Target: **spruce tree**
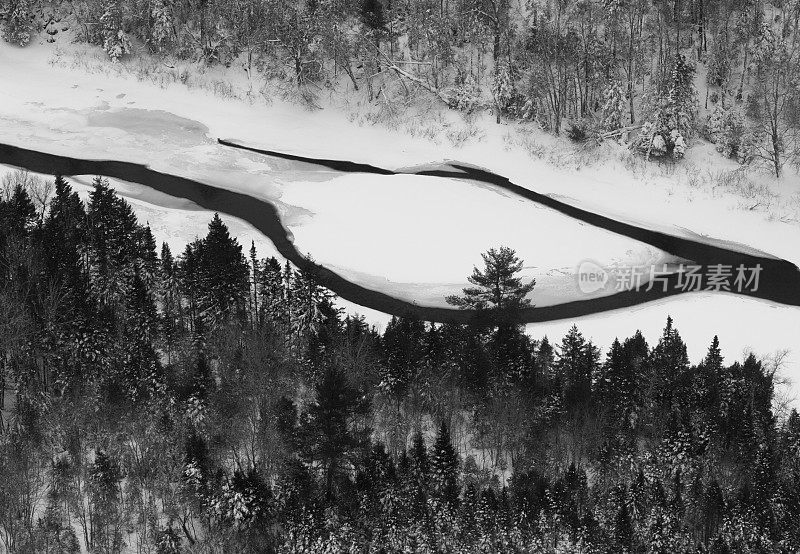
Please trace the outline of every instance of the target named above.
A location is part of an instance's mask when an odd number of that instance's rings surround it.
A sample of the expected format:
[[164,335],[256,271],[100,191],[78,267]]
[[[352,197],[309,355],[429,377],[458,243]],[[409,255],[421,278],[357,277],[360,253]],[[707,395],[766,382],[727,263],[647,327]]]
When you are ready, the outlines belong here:
[[652,415],[657,420],[663,420],[664,414],[669,414],[676,405],[687,399],[679,394],[679,385],[689,368],[689,362],[686,347],[678,332],[673,326],[672,318],[668,316],[665,328],[658,343],[651,353],[649,360],[649,387]]
[[304,457],[310,462],[318,462],[322,470],[325,494],[328,499],[333,498],[338,479],[345,476],[349,470],[348,461],[349,456],[361,448],[367,437],[365,430],[358,430],[354,425],[356,417],[367,413],[369,405],[365,397],[355,388],[348,383],[346,377],[340,369],[331,363],[326,367],[314,388],[315,400],[309,409],[301,427],[304,446]]
[[249,291],[249,267],[237,239],[230,236],[228,228],[216,213],[210,222],[208,233],[205,238],[188,245],[181,261],[181,271],[185,288],[191,292],[190,303],[196,303],[197,312],[214,325],[244,319]]
[[86,214],[84,206],[78,195],[64,178],[57,174],[55,178],[55,197],[51,200],[48,213],[43,224],[41,240],[45,270],[49,278],[60,281],[66,285],[72,294],[72,298],[77,301],[85,296],[84,266],[82,257],[86,247]]
[[105,308],[114,310],[126,295],[131,284],[136,264],[141,258],[141,249],[134,247],[141,232],[132,209],[126,201],[116,195],[107,179],[97,176],[94,181],[87,212],[90,261],[91,290]]
[[704,361],[698,367],[698,381],[697,394],[698,406],[705,413],[707,425],[719,427],[719,409],[722,397],[722,389],[724,377],[723,356],[722,358],[718,338],[715,334]]
[[406,456],[408,470],[406,475],[405,494],[410,499],[409,514],[412,520],[422,521],[427,511],[427,501],[430,482],[430,463],[424,439],[421,432],[416,432],[413,436],[411,445]]
[[252,293],[251,294],[251,307],[250,305],[251,318],[255,324],[257,322],[259,310],[259,292],[258,287],[260,272],[261,272],[254,241],[251,241],[250,256],[250,264],[252,275],[252,279],[250,284]]
[[433,495],[440,500],[452,505],[457,502],[459,493],[459,458],[452,443],[448,425],[442,421],[435,441],[431,449],[429,460],[430,465],[431,487]]
[[413,318],[397,318],[393,317],[388,324],[383,336],[383,343],[385,355],[385,369],[381,388],[395,398],[400,399],[405,395],[411,382],[417,377],[423,366],[425,355],[424,343],[425,329],[424,323]]
[[181,309],[178,285],[177,264],[166,241],[162,245],[160,261],[159,276],[160,280],[158,288],[162,313],[161,320],[161,326],[163,341],[166,346],[168,363],[171,363],[172,350],[178,337],[180,328]]
[[281,266],[276,258],[271,257],[261,261],[259,276],[258,290],[260,322],[270,321],[274,324],[285,323],[288,317],[288,308],[286,304],[286,293]]
[[635,399],[636,377],[633,367],[629,363],[625,350],[620,341],[616,339],[608,353],[602,372],[602,380],[598,382],[599,402],[601,406],[610,411],[615,428],[621,431],[629,429],[633,423],[632,416],[635,410]]
[[28,192],[22,184],[17,183],[14,188],[13,192],[5,207],[7,211],[5,232],[21,237],[26,236],[32,230],[37,218],[37,212]]
[[561,398],[564,407],[569,414],[573,414],[588,406],[591,398],[592,384],[592,377],[596,372],[599,354],[596,347],[586,340],[574,324],[562,341],[556,366],[562,384],[561,393]]

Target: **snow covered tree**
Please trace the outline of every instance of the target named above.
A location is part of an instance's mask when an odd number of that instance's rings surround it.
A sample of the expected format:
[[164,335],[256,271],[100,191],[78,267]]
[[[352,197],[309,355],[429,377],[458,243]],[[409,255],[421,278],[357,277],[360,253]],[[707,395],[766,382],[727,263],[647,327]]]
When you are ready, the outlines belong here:
[[640,133],[640,148],[649,156],[658,157],[667,156],[677,160],[684,156],[687,145],[686,141],[691,135],[697,113],[697,96],[693,81],[695,69],[682,55],[677,55],[675,61],[667,94],[659,97],[652,116],[646,121]]
[[603,94],[603,102],[601,116],[601,126],[604,131],[614,131],[624,126],[627,106],[627,101],[625,91],[619,82],[611,82]]
[[756,67],[756,80],[752,96],[752,103],[756,109],[753,139],[753,155],[769,164],[776,177],[780,178],[785,163],[800,163],[800,132],[798,124],[798,105],[800,105],[800,89],[797,85],[800,75],[800,32],[797,14],[798,6],[794,3],[794,15],[785,13],[779,29],[774,29],[765,25],[761,30],[754,55]]
[[152,3],[150,16],[152,20],[152,24],[150,32],[150,43],[153,49],[158,52],[162,52],[167,50],[173,46],[177,39],[177,35],[175,27],[173,6],[171,0],[157,0]]
[[303,352],[315,339],[319,339],[319,335],[326,325],[335,323],[338,313],[333,303],[334,295],[328,290],[319,284],[316,274],[313,269],[304,270],[291,272],[288,284],[287,298],[289,307],[289,319],[293,344],[299,352]]
[[718,105],[707,117],[704,127],[704,132],[707,138],[715,144],[716,150],[725,156],[736,160],[740,163],[746,163],[752,160],[753,153],[745,115],[739,107],[735,106],[725,109]]
[[36,31],[36,24],[30,0],[13,0],[6,7],[6,15],[5,20],[0,28],[4,40],[17,46],[26,46],[30,41]]
[[512,106],[515,98],[515,88],[511,65],[507,62],[502,62],[497,65],[492,86],[492,95],[494,99],[496,110],[496,122],[499,123],[501,114],[508,113]]
[[100,19],[100,23],[102,28],[103,48],[110,58],[115,62],[125,55],[131,52],[131,44],[125,30],[126,20],[125,9],[126,5],[118,0],[108,0],[104,7],[104,11]]

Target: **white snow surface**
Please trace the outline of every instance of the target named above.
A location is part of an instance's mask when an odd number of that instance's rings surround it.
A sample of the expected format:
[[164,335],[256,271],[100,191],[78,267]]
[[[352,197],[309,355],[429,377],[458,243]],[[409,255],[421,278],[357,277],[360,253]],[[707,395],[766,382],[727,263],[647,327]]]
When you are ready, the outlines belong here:
[[[484,138],[458,147],[403,135],[385,128],[355,126],[341,110],[330,109],[312,112],[274,98],[269,105],[220,98],[208,92],[172,84],[164,88],[110,71],[95,74],[63,54],[72,45],[39,43],[22,50],[0,42],[0,142],[76,157],[129,161],[272,201],[293,233],[299,249],[352,280],[421,303],[436,303],[465,284],[465,278],[485,248],[503,243],[516,249],[526,263],[525,275],[538,277],[533,302],[543,306],[574,285],[569,270],[586,258],[605,264],[650,264],[663,260],[663,253],[635,241],[580,224],[547,209],[488,187],[425,177],[346,175],[219,146],[215,138],[229,138],[252,146],[306,156],[357,161],[394,169],[454,159],[485,167],[522,185],[612,217],[687,235],[698,234],[734,242],[800,263],[800,225],[784,208],[800,201],[800,181],[794,173],[777,182],[764,175],[766,186],[776,203],[767,209],[748,209],[759,202],[743,193],[693,185],[695,176],[731,169],[707,146],[690,149],[682,169],[627,168],[611,153],[607,162],[584,163],[567,155],[559,167],[544,159],[535,159],[519,144],[535,140],[548,146],[554,139],[523,134],[514,126],[479,120]],[[695,362],[700,359],[714,334],[719,335],[725,356],[732,362],[747,348],[766,356],[783,349],[791,349],[782,372],[789,377],[800,376],[800,359],[796,351],[800,334],[800,309],[729,295],[684,295],[648,305],[581,318],[528,326],[535,336],[547,334],[556,342],[573,322],[603,348],[640,328],[654,344],[668,314],[672,314]],[[167,240],[178,254],[186,242],[205,234],[209,215],[192,204],[117,181],[114,185],[132,204],[140,220],[149,222],[158,240]],[[274,253],[268,242],[246,223],[224,218],[245,248],[255,239],[261,256]],[[370,322],[386,322],[384,315],[347,304],[345,308],[367,314]]]

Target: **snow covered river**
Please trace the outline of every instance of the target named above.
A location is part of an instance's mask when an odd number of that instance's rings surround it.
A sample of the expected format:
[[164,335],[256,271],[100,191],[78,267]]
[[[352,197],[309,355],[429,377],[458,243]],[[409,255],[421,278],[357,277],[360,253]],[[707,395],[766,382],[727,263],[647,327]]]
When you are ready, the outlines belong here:
[[[800,270],[792,263],[737,245],[724,246],[715,241],[687,238],[641,227],[595,214],[515,184],[496,174],[467,165],[453,163],[394,171],[343,161],[313,159],[271,151],[248,149],[268,158],[326,167],[336,172],[370,174],[379,179],[401,174],[434,177],[440,179],[476,182],[498,188],[585,224],[653,247],[665,253],[658,261],[664,269],[657,286],[628,290],[603,290],[598,294],[587,294],[577,286],[577,277],[566,275],[566,279],[574,279],[574,290],[548,305],[539,305],[523,310],[522,320],[526,323],[572,318],[631,306],[686,292],[679,281],[686,278],[676,269],[678,262],[697,267],[701,273],[709,273],[716,267],[735,267],[759,268],[758,285],[727,291],[794,306],[800,306]],[[315,271],[321,283],[343,298],[359,305],[393,315],[412,315],[428,321],[466,321],[474,315],[468,311],[423,304],[360,284],[301,254],[275,204],[252,195],[214,186],[183,177],[155,171],[144,165],[110,160],[90,160],[42,152],[11,145],[0,145],[0,162],[41,173],[72,175],[99,174],[146,186],[164,194],[189,200],[204,209],[221,212],[246,221],[269,238],[282,256],[300,268]],[[222,140],[222,145],[229,148],[245,148]],[[532,237],[533,241],[549,239]],[[592,256],[591,250],[582,255]],[[558,242],[560,237],[549,238]]]

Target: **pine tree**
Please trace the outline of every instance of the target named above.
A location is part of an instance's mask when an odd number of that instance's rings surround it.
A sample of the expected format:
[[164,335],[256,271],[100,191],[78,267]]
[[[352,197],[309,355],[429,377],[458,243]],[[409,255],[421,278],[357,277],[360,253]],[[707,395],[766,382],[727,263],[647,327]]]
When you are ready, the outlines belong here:
[[92,520],[91,548],[103,551],[112,551],[119,550],[122,545],[122,532],[120,521],[122,514],[120,510],[121,491],[120,486],[121,475],[119,466],[114,459],[103,450],[95,451],[94,461],[90,468],[88,477],[89,493],[89,508]]
[[555,365],[555,352],[546,335],[540,342],[536,356],[537,371],[547,380],[553,376]]
[[422,521],[427,513],[427,501],[430,484],[430,463],[424,439],[420,431],[413,434],[412,443],[405,456],[407,469],[405,476],[404,496],[409,499],[408,513],[411,520]]
[[382,4],[381,0],[361,0],[360,11],[361,20],[366,27],[374,32],[385,29],[386,21],[383,4]]
[[523,262],[516,255],[515,251],[504,246],[497,249],[493,248],[482,255],[485,266],[482,271],[475,267],[468,281],[476,286],[463,289],[463,296],[447,296],[447,302],[460,308],[479,310],[495,322],[515,321],[518,310],[531,305],[531,300],[525,297],[534,289],[535,280],[525,283],[516,275],[523,269]]

